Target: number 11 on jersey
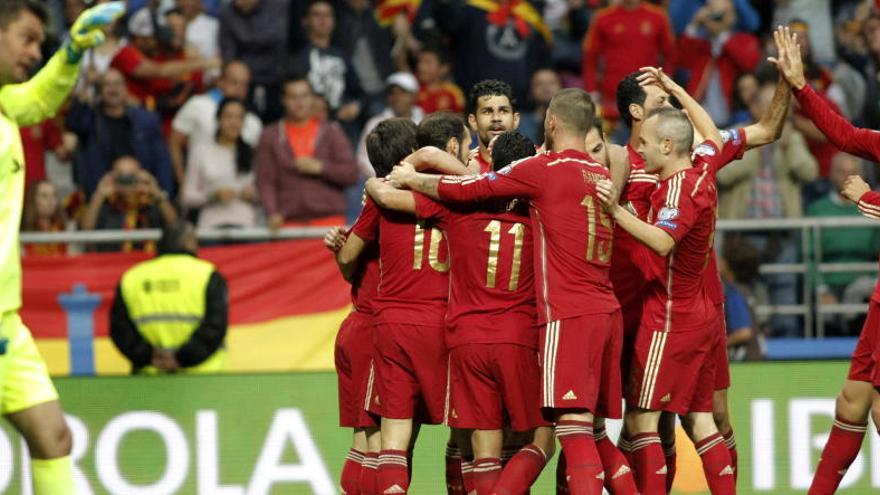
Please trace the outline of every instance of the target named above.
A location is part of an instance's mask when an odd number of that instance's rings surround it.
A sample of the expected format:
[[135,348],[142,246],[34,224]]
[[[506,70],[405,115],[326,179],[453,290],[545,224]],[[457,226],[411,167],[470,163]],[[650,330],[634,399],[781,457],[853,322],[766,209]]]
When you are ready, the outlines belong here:
[[[496,288],[497,269],[500,246],[502,226],[500,221],[496,220],[491,220],[483,231],[490,233],[486,281],[486,288]],[[508,290],[512,292],[516,290],[518,286],[521,265],[522,249],[525,231],[524,225],[519,223],[514,223],[506,233],[514,235],[514,249]]]

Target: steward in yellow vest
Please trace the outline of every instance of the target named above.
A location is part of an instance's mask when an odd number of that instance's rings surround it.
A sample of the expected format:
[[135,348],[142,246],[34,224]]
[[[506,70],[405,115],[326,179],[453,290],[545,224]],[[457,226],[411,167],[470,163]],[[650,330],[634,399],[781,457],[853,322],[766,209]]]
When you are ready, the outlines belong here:
[[179,223],[164,229],[158,248],[158,256],[134,266],[124,274],[118,286],[110,314],[110,335],[118,350],[130,360],[133,373],[194,373],[217,372],[225,369],[227,358],[225,339],[227,330],[228,294],[226,281],[212,264],[196,257],[198,245],[194,227],[188,223]]

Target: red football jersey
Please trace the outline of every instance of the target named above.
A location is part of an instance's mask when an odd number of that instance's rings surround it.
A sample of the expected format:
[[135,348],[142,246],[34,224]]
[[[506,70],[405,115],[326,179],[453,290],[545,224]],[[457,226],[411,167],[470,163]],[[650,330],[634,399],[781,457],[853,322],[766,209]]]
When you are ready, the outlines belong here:
[[[380,279],[374,305],[374,315],[377,322],[432,326],[443,326],[449,290],[448,279],[449,264],[446,240],[434,221],[417,220],[412,215],[379,208],[379,225],[378,232]],[[359,237],[367,241],[375,241],[375,229],[371,238],[370,232],[358,233]]]
[[710,300],[705,286],[706,270],[713,247],[717,201],[717,192],[714,174],[723,158],[722,153],[710,142],[705,142],[697,147],[694,153],[694,167],[681,171],[661,182],[651,199],[652,203],[651,219],[655,226],[667,232],[677,243],[669,256],[652,258],[660,262],[655,271],[658,276],[653,279],[644,306],[642,324],[667,331],[691,329],[702,326],[715,315],[715,304]]
[[471,343],[508,343],[537,348],[537,340],[533,261],[533,242],[528,207],[523,201],[498,201],[472,205],[444,205],[416,193],[416,217],[423,219],[435,219],[447,238],[452,268],[449,281],[449,299],[446,318],[448,348]]
[[[351,295],[353,307],[360,313],[373,315],[375,310],[374,301],[377,294],[380,276],[379,269],[379,254],[377,242],[373,241],[366,248],[360,257],[357,270],[352,281]],[[348,232],[354,233],[363,239],[375,239],[378,234],[379,222],[379,208],[372,199],[368,197],[359,216]]]
[[[614,249],[612,257],[610,274],[616,296],[623,304],[640,304],[640,296],[644,291],[647,276],[641,262],[654,255],[643,244],[633,237],[623,228],[616,226],[614,230]],[[644,168],[644,158],[627,143],[627,147],[630,163],[630,173],[621,195],[621,204],[641,220],[646,222],[651,206],[650,197],[657,187],[659,176],[646,172]]]
[[483,158],[482,154],[480,153],[479,148],[475,148],[472,152],[472,158],[478,163],[480,168],[479,171],[481,174],[490,172],[493,168],[492,164]]
[[548,152],[517,162],[499,171],[476,176],[454,177],[444,175],[437,190],[443,200],[469,202],[494,198],[522,198],[530,200],[530,214],[536,246],[534,259],[535,285],[538,308],[538,320],[540,324],[581,315],[609,313],[620,309],[612,291],[609,272],[612,249],[613,221],[606,213],[596,192],[596,182],[610,178],[608,170],[600,164],[593,162],[587,153],[572,150]]

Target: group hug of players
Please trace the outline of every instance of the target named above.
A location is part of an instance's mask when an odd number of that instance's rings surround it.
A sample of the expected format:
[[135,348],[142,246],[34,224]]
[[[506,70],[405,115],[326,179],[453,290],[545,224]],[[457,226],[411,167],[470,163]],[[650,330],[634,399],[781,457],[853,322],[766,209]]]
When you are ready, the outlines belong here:
[[[804,81],[798,41],[786,28],[774,32],[780,78],[771,106],[758,123],[732,131],[719,131],[700,105],[659,69],[646,67],[619,82],[616,105],[632,133],[627,147],[607,144],[593,101],[581,89],[561,89],[550,102],[544,124],[545,140],[540,148],[515,130],[519,119],[508,84],[493,79],[476,84],[470,94],[467,122],[452,113],[433,113],[416,125],[405,119],[384,120],[367,136],[367,150],[377,178],[367,181],[364,208],[351,230],[333,229],[324,240],[351,284],[354,309],[340,329],[336,348],[341,426],[354,428],[354,440],[343,467],[341,486],[346,495],[408,493],[415,441],[421,424],[444,424],[452,428],[446,454],[446,491],[451,494],[526,494],[560,444],[556,493],[666,494],[675,476],[675,417],[696,446],[712,494],[736,493],[737,451],[727,411],[728,368],[722,291],[713,248],[717,202],[716,173],[751,148],[768,144],[780,137],[793,92],[820,129],[868,133],[875,143],[854,153],[880,157],[880,138],[835,116]],[[811,493],[833,493],[861,443],[880,371],[874,362],[880,314],[873,304]],[[843,192],[866,213],[880,219],[880,197],[854,176]],[[605,419],[625,418],[617,446],[606,435]],[[471,129],[478,135],[478,147],[469,155]]]

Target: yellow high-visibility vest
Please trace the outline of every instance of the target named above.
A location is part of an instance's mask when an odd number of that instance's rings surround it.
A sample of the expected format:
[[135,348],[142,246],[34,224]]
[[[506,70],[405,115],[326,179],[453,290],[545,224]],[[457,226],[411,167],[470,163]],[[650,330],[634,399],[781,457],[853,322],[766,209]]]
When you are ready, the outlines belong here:
[[[215,268],[211,263],[186,254],[171,254],[160,256],[132,267],[122,276],[121,291],[129,316],[144,339],[156,348],[176,350],[188,341],[205,316],[207,284]],[[212,355],[196,366],[180,369],[183,373],[220,372],[226,368],[227,354],[224,344]],[[146,373],[158,373],[157,368],[147,366],[140,371]]]

